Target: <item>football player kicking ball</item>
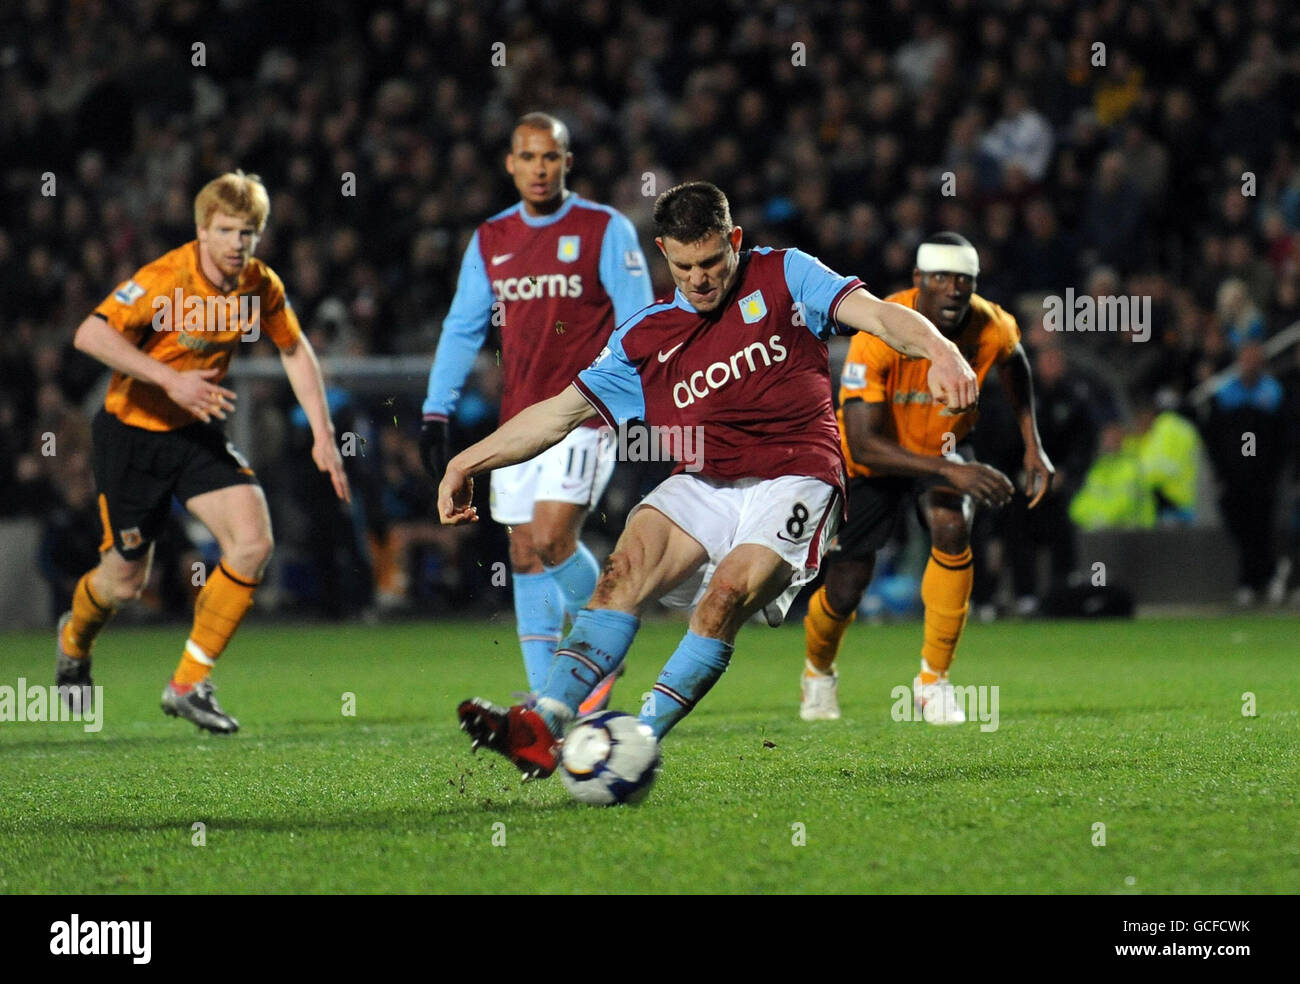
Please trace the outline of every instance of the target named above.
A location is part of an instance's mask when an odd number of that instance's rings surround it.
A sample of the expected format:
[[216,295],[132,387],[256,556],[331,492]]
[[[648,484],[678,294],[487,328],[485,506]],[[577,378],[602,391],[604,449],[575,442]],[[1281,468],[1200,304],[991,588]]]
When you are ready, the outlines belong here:
[[250,467],[227,441],[219,424],[233,408],[235,393],[219,385],[241,340],[266,334],[278,347],[289,382],[313,429],[313,461],[330,479],[337,497],[350,501],[348,483],[335,442],[318,363],[287,301],[282,280],[253,254],[269,213],[269,197],[259,178],[239,171],[222,175],[205,186],[195,199],[196,239],[148,264],[113,292],[76,330],[75,346],[114,370],[105,403],[93,421],[93,460],[103,531],[99,565],[77,581],[71,610],[59,620],[55,680],[70,701],[86,702],[91,694],[91,651],[96,637],[119,605],[138,597],[146,583],[155,541],[168,515],[173,494],[214,534],[222,556],[197,596],[193,624],[178,667],[162,692],[162,710],[214,733],[234,733],[239,723],[216,703],[209,674],[249,608],[273,545],[266,499]]
[[[841,378],[839,418],[842,448],[849,472],[847,520],[828,556],[825,582],[812,597],[805,622],[806,662],[802,683],[801,717],[805,720],[839,719],[835,659],[842,638],[871,579],[876,552],[889,540],[913,500],[931,536],[931,554],[920,587],[925,611],[920,670],[912,685],[915,711],[933,724],[956,724],[965,721],[947,674],[965,623],[973,582],[970,532],[975,506],[1001,508],[1014,493],[1012,482],[997,469],[971,460],[969,445],[958,445],[976,423],[974,407],[958,413],[936,405],[926,387],[928,362],[905,359],[876,338],[860,334],[852,340]],[[1030,370],[1014,318],[998,306],[974,293],[979,257],[970,242],[955,233],[939,233],[918,246],[913,288],[885,299],[917,311],[933,322],[969,361],[981,385],[994,364],[1016,415],[1025,445],[1024,467],[1031,509],[1048,490],[1054,468],[1042,449],[1036,425]]]
[[813,576],[839,517],[843,471],[832,402],[825,339],[833,332],[868,331],[913,356],[932,360],[927,390],[938,403],[964,410],[976,402],[977,379],[955,346],[914,310],[874,298],[855,277],[840,276],[800,250],[740,249],[743,230],[733,225],[725,195],[711,183],[693,182],[670,189],[655,202],[656,242],[678,287],[673,297],[643,310],[614,333],[599,358],[560,394],[525,409],[490,436],[452,459],[439,490],[439,515],[447,524],[474,520],[472,475],[532,457],[598,413],[611,427],[639,417],[652,426],[690,428],[703,442],[698,474],[678,469],[635,507],[590,600],[559,647],[537,705],[500,708],[478,698],[462,702],[457,712],[472,740],[504,754],[528,777],[549,775],[557,765],[557,745],[586,695],[622,662],[639,627],[639,613],[656,600],[694,607],[688,631],[662,670],[640,717],[660,739],[706,694],[728,666],[739,627],[760,609],[778,624],[800,586]]
[[[455,295],[443,327],[429,381],[421,439],[422,459],[435,482],[442,478],[449,456],[449,419],[490,324],[499,325],[505,384],[500,415],[502,422],[560,389],[596,357],[612,329],[652,301],[652,287],[633,225],[617,211],[567,192],[564,179],[572,164],[567,127],[550,115],[530,112],[517,122],[506,164],[522,200],[479,225],[466,250]],[[599,500],[613,473],[616,450],[612,435],[595,418],[534,459],[492,471],[491,518],[508,527],[517,628],[529,689],[537,693],[545,683],[567,613],[575,616],[591,595],[599,573],[595,558],[578,537],[589,510]],[[603,682],[584,711],[598,710],[608,701],[614,677]]]

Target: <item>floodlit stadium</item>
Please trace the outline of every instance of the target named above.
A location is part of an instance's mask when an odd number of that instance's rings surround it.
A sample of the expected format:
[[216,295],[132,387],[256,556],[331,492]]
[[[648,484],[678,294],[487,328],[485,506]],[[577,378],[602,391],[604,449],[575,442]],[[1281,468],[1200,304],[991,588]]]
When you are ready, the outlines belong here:
[[[1300,757],[1300,11],[1285,3],[1214,0],[645,4],[532,2],[86,3],[27,0],[0,13],[0,146],[4,162],[0,283],[0,892],[13,895],[458,894],[1276,895],[1300,891],[1295,794]],[[613,759],[566,766],[562,738],[577,717],[607,706],[647,725],[640,775],[606,777],[588,802],[645,801],[600,810],[565,792]]]

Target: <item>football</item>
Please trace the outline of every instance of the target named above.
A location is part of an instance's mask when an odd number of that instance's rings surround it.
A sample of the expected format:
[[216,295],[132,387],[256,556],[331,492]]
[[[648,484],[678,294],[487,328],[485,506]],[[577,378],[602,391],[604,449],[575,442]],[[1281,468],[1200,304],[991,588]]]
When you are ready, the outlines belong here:
[[578,719],[566,736],[562,748],[560,774],[564,786],[575,799],[591,805],[612,805],[638,802],[645,798],[654,782],[660,766],[659,745],[650,728],[631,715],[612,711],[601,711]]

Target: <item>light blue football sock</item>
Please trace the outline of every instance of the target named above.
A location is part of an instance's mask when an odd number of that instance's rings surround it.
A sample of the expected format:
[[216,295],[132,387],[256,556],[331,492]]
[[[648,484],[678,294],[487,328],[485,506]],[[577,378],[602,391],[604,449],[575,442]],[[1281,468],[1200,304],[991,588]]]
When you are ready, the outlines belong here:
[[639,627],[639,617],[618,611],[582,609],[577,615],[570,631],[556,649],[549,676],[538,700],[537,709],[554,735],[559,736],[576,713],[579,706],[601,681],[621,664]]
[[579,540],[575,553],[559,564],[545,569],[556,582],[562,591],[565,611],[572,618],[576,618],[578,612],[587,604],[595,587],[599,572],[599,567],[593,553]]
[[513,592],[518,634],[529,690],[537,693],[545,685],[556,647],[561,639],[564,617],[562,591],[549,574],[542,572],[534,574],[515,574]]
[[659,740],[704,697],[726,669],[735,647],[716,639],[702,637],[689,630],[662,670],[640,715],[640,720],[651,727]]

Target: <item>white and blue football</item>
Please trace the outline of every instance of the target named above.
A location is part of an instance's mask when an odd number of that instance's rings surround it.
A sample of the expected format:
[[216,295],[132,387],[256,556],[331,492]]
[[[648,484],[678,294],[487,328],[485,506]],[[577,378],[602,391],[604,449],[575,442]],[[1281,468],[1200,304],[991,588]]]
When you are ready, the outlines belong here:
[[644,799],[656,779],[660,764],[659,745],[650,728],[633,716],[615,711],[600,711],[577,720],[567,734],[562,747],[559,773],[564,786],[576,800],[593,805],[634,804]]

